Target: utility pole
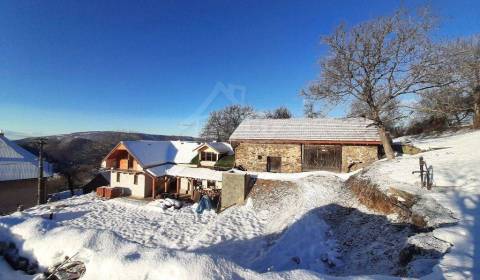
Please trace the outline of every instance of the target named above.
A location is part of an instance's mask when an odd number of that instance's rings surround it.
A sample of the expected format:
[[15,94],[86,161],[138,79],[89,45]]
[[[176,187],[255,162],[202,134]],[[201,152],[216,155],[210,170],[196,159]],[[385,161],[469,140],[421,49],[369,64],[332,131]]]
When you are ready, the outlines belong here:
[[43,149],[44,144],[45,144],[47,139],[45,138],[39,138],[37,144],[38,142],[39,148],[39,154],[38,161],[39,159],[38,166],[39,164],[38,173],[38,178],[37,199],[37,205],[43,204],[46,203],[46,192],[45,188],[44,171],[43,173],[44,168]]

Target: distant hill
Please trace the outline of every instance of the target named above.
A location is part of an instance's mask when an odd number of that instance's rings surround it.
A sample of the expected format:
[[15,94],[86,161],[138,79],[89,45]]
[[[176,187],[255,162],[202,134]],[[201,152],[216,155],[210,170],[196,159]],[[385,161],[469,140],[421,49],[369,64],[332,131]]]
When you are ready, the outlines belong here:
[[[193,141],[198,140],[194,137],[182,136],[177,136],[157,135],[138,133],[117,132],[103,131],[94,131],[92,132],[81,132],[69,134],[47,136],[47,143],[44,147],[45,154],[48,161],[54,164],[55,171],[61,173],[67,177],[70,176],[73,184],[77,186],[88,182],[96,173],[104,156],[117,144],[121,141],[136,140],[174,140]],[[35,154],[38,154],[38,148],[36,143],[38,138],[27,138],[15,141],[21,146]]]

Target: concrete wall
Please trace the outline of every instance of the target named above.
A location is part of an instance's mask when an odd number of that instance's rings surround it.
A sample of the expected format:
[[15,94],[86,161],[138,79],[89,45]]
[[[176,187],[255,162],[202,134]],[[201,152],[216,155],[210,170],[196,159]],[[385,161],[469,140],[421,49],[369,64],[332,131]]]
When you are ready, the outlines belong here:
[[13,212],[17,209],[17,205],[20,204],[24,206],[24,208],[28,208],[36,205],[37,199],[37,179],[27,179],[29,180],[5,181],[0,181],[0,215],[9,213]]
[[378,159],[378,146],[363,146],[344,145],[342,148],[342,172],[348,172],[356,170],[370,164]]
[[224,172],[222,176],[222,183],[221,204],[221,208],[224,209],[233,205],[243,203],[249,191],[248,187],[248,175],[244,174],[240,174]]
[[249,171],[267,171],[267,156],[282,157],[281,172],[287,173],[300,172],[302,171],[301,160],[301,144],[269,144],[247,143],[240,143],[235,149],[235,156],[236,166],[241,165]]
[[[153,181],[151,177],[146,175],[142,173],[137,173],[137,184],[134,184],[134,178],[135,174],[131,173],[116,171],[112,171],[111,174],[110,186],[115,187],[120,187],[125,188],[129,190],[132,197],[143,198],[148,197],[152,195],[152,187]],[[117,182],[117,174],[120,174],[120,180],[121,181]]]

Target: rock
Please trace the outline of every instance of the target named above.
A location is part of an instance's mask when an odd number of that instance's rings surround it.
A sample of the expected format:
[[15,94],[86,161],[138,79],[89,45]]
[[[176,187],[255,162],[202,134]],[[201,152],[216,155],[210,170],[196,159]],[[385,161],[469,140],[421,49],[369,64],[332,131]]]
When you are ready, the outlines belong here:
[[436,201],[432,199],[422,198],[414,204],[411,209],[412,211],[412,218],[413,222],[417,221],[418,225],[416,226],[422,225],[421,227],[433,228],[437,228],[441,226],[448,225],[457,224],[458,220],[450,210],[446,208],[441,205]]
[[410,237],[408,238],[407,243],[415,246],[422,249],[424,251],[434,252],[439,254],[440,256],[444,255],[448,251],[451,246],[451,244],[442,240],[439,239],[433,236],[432,233],[422,233]]
[[410,263],[418,260],[427,259],[437,260],[441,258],[448,251],[452,244],[436,238],[430,233],[422,233],[409,237],[407,240],[407,242],[400,252],[399,257],[399,263],[403,266],[411,265]]

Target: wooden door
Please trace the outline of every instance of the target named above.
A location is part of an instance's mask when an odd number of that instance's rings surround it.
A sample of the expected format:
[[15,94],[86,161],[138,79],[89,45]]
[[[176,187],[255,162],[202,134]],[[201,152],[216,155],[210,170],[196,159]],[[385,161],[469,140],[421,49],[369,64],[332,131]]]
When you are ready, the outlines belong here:
[[281,172],[281,157],[272,157],[268,156],[267,159],[267,171],[270,172]]
[[303,148],[303,157],[302,168],[304,171],[323,170],[339,172],[341,171],[342,159],[342,149],[340,145],[305,145]]

